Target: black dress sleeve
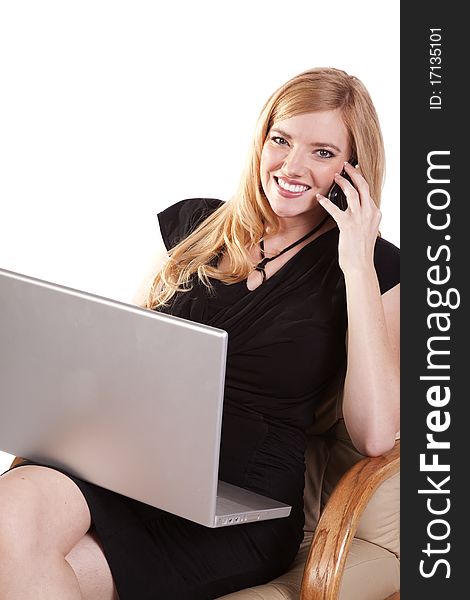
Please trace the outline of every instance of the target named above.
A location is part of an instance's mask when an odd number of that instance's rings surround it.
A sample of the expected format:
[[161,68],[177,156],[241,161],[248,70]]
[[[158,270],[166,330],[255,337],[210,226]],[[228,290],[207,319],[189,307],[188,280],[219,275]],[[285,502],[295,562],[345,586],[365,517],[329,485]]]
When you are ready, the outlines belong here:
[[171,249],[196,229],[207,217],[224,203],[222,200],[209,198],[188,198],[180,201],[170,206],[157,214],[162,237],[167,250]]
[[400,282],[400,249],[390,242],[384,239],[379,237],[376,242],[374,256],[374,262],[379,282],[381,293],[382,294],[391,289]]

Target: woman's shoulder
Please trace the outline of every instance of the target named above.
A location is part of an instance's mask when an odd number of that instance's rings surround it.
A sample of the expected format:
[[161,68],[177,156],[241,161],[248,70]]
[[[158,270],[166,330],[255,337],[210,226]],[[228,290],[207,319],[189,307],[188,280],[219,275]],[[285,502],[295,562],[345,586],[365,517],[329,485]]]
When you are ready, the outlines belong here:
[[198,227],[207,217],[224,203],[222,200],[213,198],[188,198],[176,202],[157,214],[163,240],[167,250],[173,247]]
[[398,247],[389,241],[379,236],[376,242],[374,256],[374,262],[382,294],[392,288],[400,282],[400,251]]

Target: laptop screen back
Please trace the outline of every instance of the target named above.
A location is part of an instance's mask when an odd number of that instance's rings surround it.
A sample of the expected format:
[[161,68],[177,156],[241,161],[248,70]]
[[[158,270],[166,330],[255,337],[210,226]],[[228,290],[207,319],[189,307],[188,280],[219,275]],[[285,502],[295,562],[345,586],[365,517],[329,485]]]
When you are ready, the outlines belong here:
[[222,330],[60,286],[0,269],[0,450],[57,466],[83,479],[192,520],[211,523],[215,510],[227,343],[227,333]]

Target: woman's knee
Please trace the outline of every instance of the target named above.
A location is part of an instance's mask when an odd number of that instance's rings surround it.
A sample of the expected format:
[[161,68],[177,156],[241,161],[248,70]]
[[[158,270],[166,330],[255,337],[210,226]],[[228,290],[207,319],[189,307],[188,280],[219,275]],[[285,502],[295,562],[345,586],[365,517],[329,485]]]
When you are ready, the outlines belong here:
[[58,552],[65,556],[90,527],[90,517],[88,507],[79,489],[69,478],[55,470],[42,467],[28,465],[11,470],[0,477],[0,554],[6,553],[12,559],[29,556],[39,556],[43,553]]

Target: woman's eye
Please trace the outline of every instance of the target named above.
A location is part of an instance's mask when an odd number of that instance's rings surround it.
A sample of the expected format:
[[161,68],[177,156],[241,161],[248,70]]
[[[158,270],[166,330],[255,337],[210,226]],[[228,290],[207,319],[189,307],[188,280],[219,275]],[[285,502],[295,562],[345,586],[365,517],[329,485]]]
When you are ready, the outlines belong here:
[[277,144],[279,145],[283,145],[287,144],[287,141],[283,138],[279,136],[272,136],[271,139],[273,141]]
[[318,151],[317,149],[318,155],[322,158],[330,158],[334,156],[333,153],[328,150],[324,149],[319,149]]

